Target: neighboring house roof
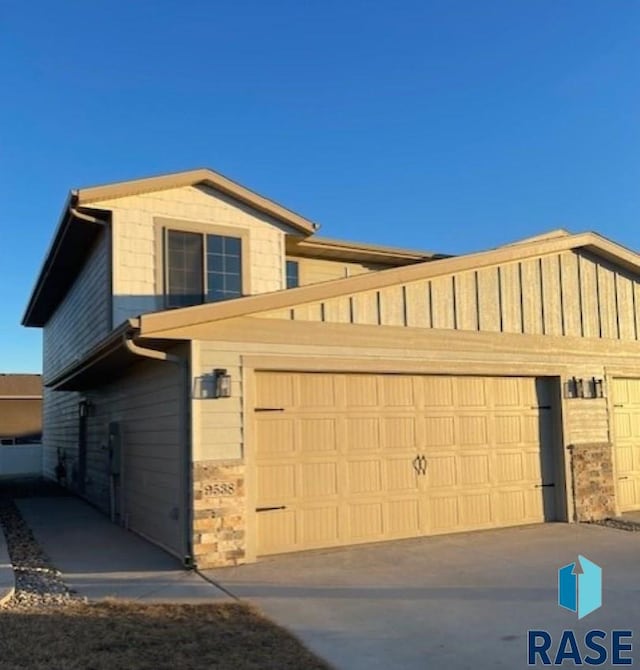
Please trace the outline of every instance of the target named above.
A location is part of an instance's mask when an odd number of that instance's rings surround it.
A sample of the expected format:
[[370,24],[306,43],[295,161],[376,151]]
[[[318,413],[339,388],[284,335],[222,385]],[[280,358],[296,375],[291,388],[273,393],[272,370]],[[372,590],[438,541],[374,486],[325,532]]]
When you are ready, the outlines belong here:
[[0,374],[0,438],[39,439],[42,429],[42,395],[43,391],[42,376],[38,374]]
[[38,374],[0,373],[0,399],[36,399],[42,397],[42,376]]
[[187,186],[205,185],[213,188],[237,200],[290,226],[304,235],[311,235],[318,229],[318,225],[273,201],[264,197],[209,169],[198,169],[158,176],[72,190],[66,202],[55,234],[45,258],[22,321],[25,326],[43,327],[62,300],[86,261],[87,250],[91,248],[109,217],[109,212],[100,208],[100,202],[133,195]]
[[139,319],[141,336],[161,336],[162,331],[261,312],[286,308],[319,300],[324,300],[356,292],[381,289],[393,285],[469,270],[473,270],[504,262],[516,261],[532,257],[576,249],[583,249],[627,269],[636,274],[640,274],[640,255],[595,233],[588,232],[580,234],[544,236],[518,244],[513,244],[482,252],[419,263],[291,289],[271,293],[254,295],[227,301],[144,314]]

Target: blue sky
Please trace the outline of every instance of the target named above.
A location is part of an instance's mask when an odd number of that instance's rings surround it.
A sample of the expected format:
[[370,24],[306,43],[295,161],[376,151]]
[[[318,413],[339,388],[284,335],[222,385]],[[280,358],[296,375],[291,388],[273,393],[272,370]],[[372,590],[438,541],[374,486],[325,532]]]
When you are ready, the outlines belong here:
[[640,4],[631,0],[430,0],[390,2],[336,1],[170,1],[10,2],[0,7],[0,69],[3,92],[0,108],[0,302],[0,371],[40,371],[40,333],[18,324],[68,189],[200,166],[211,167],[322,224],[322,235],[455,253],[485,248],[561,226],[574,230],[594,229],[638,251],[640,244]]

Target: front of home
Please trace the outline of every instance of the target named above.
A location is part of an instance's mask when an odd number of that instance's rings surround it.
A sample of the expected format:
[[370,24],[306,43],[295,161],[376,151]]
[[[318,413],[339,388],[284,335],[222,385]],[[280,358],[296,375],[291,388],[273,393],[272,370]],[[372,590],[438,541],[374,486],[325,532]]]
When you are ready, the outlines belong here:
[[456,257],[326,239],[316,236],[316,226],[299,215],[211,171],[196,171],[72,191],[30,300],[23,323],[44,331],[44,435],[46,475],[73,489],[123,525],[157,543],[189,565],[208,567],[237,564],[275,553],[540,522],[597,519],[640,508],[640,256],[596,234],[558,231],[488,251]]

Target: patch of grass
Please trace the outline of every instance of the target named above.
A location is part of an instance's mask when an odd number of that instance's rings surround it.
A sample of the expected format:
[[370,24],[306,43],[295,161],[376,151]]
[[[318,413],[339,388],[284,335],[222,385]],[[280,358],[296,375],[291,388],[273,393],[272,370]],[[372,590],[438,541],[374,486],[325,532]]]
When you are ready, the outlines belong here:
[[309,652],[295,637],[266,619],[253,608],[240,604],[174,605],[148,605],[124,601],[113,600],[90,604],[76,603],[53,610],[22,611],[0,610],[0,667],[4,670],[184,670],[206,669],[253,670],[272,668],[276,670],[329,670],[329,666]]

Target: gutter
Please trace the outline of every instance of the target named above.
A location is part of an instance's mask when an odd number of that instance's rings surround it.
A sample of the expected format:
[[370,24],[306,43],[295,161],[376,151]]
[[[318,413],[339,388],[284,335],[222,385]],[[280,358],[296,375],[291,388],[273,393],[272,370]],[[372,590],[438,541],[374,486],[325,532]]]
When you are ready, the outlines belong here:
[[179,367],[183,377],[183,384],[184,394],[182,411],[183,423],[182,430],[185,441],[185,446],[183,460],[183,481],[185,488],[183,493],[184,515],[185,520],[184,529],[184,540],[185,554],[183,558],[183,566],[188,569],[197,569],[193,552],[193,496],[192,492],[193,487],[191,467],[192,463],[192,446],[190,420],[190,382],[191,378],[188,359],[162,351],[142,346],[135,341],[135,336],[128,332],[123,335],[123,342],[126,348],[133,354],[140,357],[174,364]]
[[92,223],[104,226],[108,225],[108,222],[79,211],[75,206],[77,202],[77,192],[72,191],[68,197],[53,238],[46,253],[40,273],[32,290],[27,307],[22,319],[22,325],[27,325],[33,308],[39,297],[42,289],[47,281],[54,263],[60,251],[62,240],[72,217]]
[[103,225],[107,225],[107,222],[101,219],[99,219],[88,214],[81,212],[74,207],[70,207],[69,211],[73,216],[75,218],[92,223],[97,224]]

